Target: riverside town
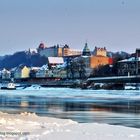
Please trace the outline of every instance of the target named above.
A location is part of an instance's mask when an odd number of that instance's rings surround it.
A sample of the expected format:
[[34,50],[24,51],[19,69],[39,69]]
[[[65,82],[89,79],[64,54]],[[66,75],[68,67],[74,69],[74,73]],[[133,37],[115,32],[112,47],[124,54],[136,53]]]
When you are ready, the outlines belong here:
[[0,0],[0,140],[140,140],[140,0]]
[[37,48],[33,49],[29,48],[29,50],[17,52],[12,55],[8,55],[1,57],[0,62],[0,70],[1,68],[0,74],[1,88],[4,89],[8,87],[2,85],[10,83],[8,85],[11,89],[22,88],[26,88],[35,85],[39,88],[42,87],[66,87],[86,89],[123,89],[121,90],[128,89],[140,89],[140,49],[136,48],[132,54],[125,52],[119,51],[121,52],[112,52],[105,47],[90,46],[87,42],[83,46],[83,50],[77,50],[73,49],[67,44],[62,45],[56,44],[58,45],[48,46],[41,42]]

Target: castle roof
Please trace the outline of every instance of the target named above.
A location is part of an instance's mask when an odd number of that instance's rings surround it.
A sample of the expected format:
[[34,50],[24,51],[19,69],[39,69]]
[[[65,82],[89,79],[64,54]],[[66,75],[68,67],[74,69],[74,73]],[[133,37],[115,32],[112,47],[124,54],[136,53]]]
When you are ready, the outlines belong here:
[[98,47],[95,46],[95,50],[99,50],[102,51],[106,50],[106,47],[102,48]]

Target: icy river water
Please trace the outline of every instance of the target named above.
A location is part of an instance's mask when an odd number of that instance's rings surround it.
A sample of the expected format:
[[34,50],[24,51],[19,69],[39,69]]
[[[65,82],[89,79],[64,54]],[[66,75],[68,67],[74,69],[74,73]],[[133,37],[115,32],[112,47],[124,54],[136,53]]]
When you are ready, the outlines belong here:
[[136,90],[128,90],[130,91],[124,90],[83,90],[79,89],[59,88],[44,88],[39,90],[26,89],[16,90],[0,90],[0,111],[10,113],[33,112],[41,116],[47,116],[73,120],[81,123],[92,122],[103,123],[128,126],[140,128],[140,91]]

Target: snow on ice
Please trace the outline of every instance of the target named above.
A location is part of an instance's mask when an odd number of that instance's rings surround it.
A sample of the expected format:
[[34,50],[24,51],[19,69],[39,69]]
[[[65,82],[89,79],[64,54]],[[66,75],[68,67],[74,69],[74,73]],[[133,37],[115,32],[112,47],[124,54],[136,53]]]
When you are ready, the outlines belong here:
[[132,128],[121,126],[110,125],[106,124],[88,123],[78,123],[71,120],[61,119],[52,118],[46,117],[40,117],[35,114],[28,113],[14,114],[10,114],[0,112],[0,138],[5,140],[9,139],[30,140],[59,140],[107,140],[139,140],[140,138],[140,129]]

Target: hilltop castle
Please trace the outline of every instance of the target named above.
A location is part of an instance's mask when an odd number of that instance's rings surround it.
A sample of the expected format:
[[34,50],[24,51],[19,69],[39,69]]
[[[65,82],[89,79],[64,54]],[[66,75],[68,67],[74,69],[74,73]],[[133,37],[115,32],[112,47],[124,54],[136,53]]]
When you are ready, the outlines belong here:
[[59,57],[68,56],[77,55],[81,55],[81,51],[75,50],[70,48],[67,44],[63,45],[59,46],[61,45],[55,45],[51,47],[47,47],[43,44],[45,43],[41,43],[38,48],[39,49],[37,49],[39,54],[42,56],[49,57]]

